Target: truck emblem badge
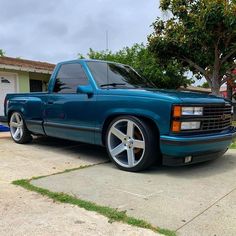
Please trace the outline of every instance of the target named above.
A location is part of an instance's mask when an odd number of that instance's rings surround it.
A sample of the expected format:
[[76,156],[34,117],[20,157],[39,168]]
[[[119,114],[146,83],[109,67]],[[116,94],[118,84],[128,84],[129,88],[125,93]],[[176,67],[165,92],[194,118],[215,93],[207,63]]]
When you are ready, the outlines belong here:
[[221,117],[221,118],[223,121],[232,117],[231,116],[230,114],[223,114]]

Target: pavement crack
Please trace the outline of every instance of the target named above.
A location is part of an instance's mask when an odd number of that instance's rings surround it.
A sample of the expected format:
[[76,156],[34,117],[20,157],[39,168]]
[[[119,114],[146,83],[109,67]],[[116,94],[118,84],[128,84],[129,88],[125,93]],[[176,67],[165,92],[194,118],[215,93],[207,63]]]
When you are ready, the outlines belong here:
[[207,211],[211,208],[216,204],[222,200],[236,190],[236,187],[234,188],[229,192],[222,196],[222,197],[218,199],[213,203],[205,209],[199,213],[191,219],[175,230],[176,233],[178,231],[193,221]]
[[140,198],[146,199],[148,197],[146,195],[135,193],[121,189],[114,189],[120,192],[126,193]]

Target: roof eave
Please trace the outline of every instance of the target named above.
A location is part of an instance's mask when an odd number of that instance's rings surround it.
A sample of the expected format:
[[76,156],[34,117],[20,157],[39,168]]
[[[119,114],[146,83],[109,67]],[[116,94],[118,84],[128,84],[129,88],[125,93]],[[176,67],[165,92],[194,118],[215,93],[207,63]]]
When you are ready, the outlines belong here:
[[10,65],[0,64],[0,68],[2,69],[15,70],[17,71],[32,72],[46,74],[52,74],[53,70],[50,70],[40,69],[28,67],[16,66]]

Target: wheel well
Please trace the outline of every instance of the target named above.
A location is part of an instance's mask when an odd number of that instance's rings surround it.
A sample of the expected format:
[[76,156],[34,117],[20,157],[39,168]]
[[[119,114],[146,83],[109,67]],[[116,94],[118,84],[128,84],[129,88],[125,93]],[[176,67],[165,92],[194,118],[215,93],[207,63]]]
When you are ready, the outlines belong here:
[[[149,124],[154,131],[156,133],[157,137],[158,146],[160,147],[159,141],[160,135],[159,129],[155,122],[150,118],[148,118],[144,116],[135,115],[133,116],[143,120],[144,121]],[[105,137],[108,127],[111,122],[111,121],[120,116],[123,116],[121,115],[123,114],[119,115],[115,114],[117,115],[110,116],[105,120],[102,131],[102,142],[104,146],[105,144]]]
[[8,121],[9,124],[11,116],[14,112],[17,112],[21,114],[23,116],[22,112],[20,111],[14,110],[10,110],[7,115]]
[[10,120],[12,113],[16,112],[12,110],[10,111],[9,112],[7,116],[8,120],[8,124],[10,121]]

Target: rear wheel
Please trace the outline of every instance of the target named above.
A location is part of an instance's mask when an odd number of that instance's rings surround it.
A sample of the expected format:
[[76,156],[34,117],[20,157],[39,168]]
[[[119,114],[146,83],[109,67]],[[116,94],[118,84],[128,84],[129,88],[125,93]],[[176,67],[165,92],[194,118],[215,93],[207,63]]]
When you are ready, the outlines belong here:
[[10,128],[10,132],[13,140],[17,143],[21,144],[28,143],[32,141],[32,137],[29,131],[26,126],[22,114],[18,112],[13,112],[10,118],[10,122],[9,124]]
[[154,163],[157,159],[159,154],[157,145],[158,143],[157,135],[150,125],[142,120],[138,118],[130,116],[125,116],[123,117],[119,117],[112,121],[108,128],[106,136],[106,144],[107,150],[111,159],[120,169],[128,171],[138,171],[143,170],[147,168]]

